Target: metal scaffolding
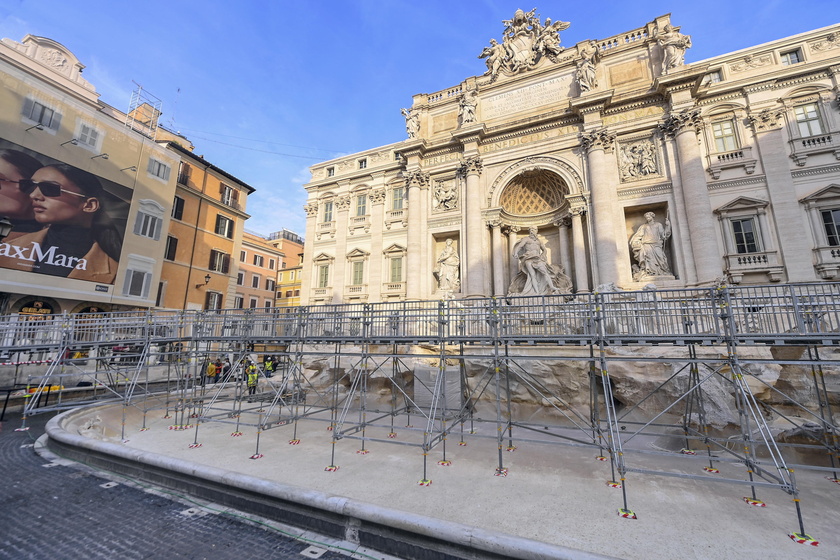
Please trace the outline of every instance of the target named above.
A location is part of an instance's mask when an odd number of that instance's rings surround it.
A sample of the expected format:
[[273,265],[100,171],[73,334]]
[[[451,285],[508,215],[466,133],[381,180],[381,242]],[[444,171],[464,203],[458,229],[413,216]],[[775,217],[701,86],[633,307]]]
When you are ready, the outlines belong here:
[[[521,298],[496,298],[318,306],[283,309],[115,313],[38,318],[11,316],[0,318],[0,348],[9,363],[40,370],[27,376],[24,426],[29,415],[101,402],[122,402],[124,412],[133,407],[149,414],[172,418],[170,429],[194,429],[193,446],[200,446],[200,425],[210,422],[230,423],[235,437],[244,425],[255,428],[254,459],[261,458],[260,432],[281,427],[291,430],[289,444],[297,444],[299,422],[323,422],[333,435],[327,470],[337,470],[336,443],[342,439],[359,440],[361,454],[374,444],[414,445],[422,457],[421,485],[429,485],[428,462],[432,452],[439,453],[441,465],[447,465],[447,442],[457,437],[459,446],[488,439],[474,428],[480,423],[494,425],[498,456],[494,474],[506,477],[505,453],[523,445],[590,447],[598,460],[610,463],[610,485],[622,491],[621,517],[634,518],[627,482],[629,473],[687,478],[749,487],[748,505],[764,506],[759,493],[778,489],[793,497],[799,528],[788,535],[798,542],[817,543],[805,533],[794,469],[814,469],[839,485],[838,395],[831,392],[825,378],[838,375],[840,332],[840,283],[808,284],[598,293]],[[614,372],[622,364],[672,364],[669,375],[631,402],[624,402]],[[805,367],[813,387],[807,401],[762,378],[755,370],[766,365]],[[584,406],[574,402],[543,374],[545,363],[581,375]],[[722,392],[732,401],[738,417],[730,426],[713,425],[708,419],[711,393]],[[514,410],[522,392],[545,413],[537,421]],[[681,468],[653,467],[633,460],[638,456],[680,458]],[[222,378],[211,381],[204,375],[207,362],[219,358],[231,361]],[[779,424],[807,433],[804,441],[778,441]],[[247,392],[245,369],[254,362],[262,379],[257,389]],[[275,355],[278,370],[265,372],[258,355]],[[722,476],[720,465],[741,466],[743,475]]]

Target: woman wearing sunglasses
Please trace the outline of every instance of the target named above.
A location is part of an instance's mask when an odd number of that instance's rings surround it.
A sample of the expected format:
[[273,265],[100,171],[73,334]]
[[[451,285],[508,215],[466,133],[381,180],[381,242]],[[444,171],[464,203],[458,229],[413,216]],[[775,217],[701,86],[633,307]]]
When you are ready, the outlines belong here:
[[29,179],[35,171],[42,167],[42,163],[26,153],[17,150],[4,149],[0,151],[0,217],[7,217],[13,222],[13,230],[5,239],[11,240],[24,234],[40,230],[45,226],[35,220],[31,200],[28,194],[19,190],[18,182],[22,179]]
[[42,166],[31,178],[18,180],[18,190],[29,195],[35,220],[45,228],[39,231],[21,236],[9,243],[10,247],[0,255],[0,267],[30,271],[57,276],[112,284],[115,279],[122,242],[122,237],[102,207],[103,189],[97,177],[87,172],[66,164]]

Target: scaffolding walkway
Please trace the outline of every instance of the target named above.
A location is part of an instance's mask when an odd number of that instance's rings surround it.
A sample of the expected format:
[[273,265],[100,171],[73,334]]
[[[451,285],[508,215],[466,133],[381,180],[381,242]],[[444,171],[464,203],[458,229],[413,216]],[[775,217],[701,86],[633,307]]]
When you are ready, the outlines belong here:
[[[521,298],[500,298],[315,306],[284,309],[115,313],[32,318],[19,315],[0,317],[0,347],[6,368],[15,367],[15,383],[27,382],[24,418],[37,413],[114,401],[146,415],[159,414],[172,419],[171,429],[195,431],[193,446],[201,446],[200,425],[209,422],[230,423],[232,436],[241,436],[243,425],[255,428],[253,460],[263,457],[259,433],[279,427],[290,430],[289,444],[296,445],[299,422],[323,422],[333,442],[326,470],[337,470],[336,441],[358,439],[361,454],[375,444],[414,445],[423,461],[419,485],[430,485],[429,460],[448,466],[447,444],[483,443],[474,426],[479,423],[495,424],[496,476],[506,476],[505,455],[524,445],[591,447],[595,459],[609,464],[609,485],[621,491],[620,517],[635,518],[627,482],[631,474],[680,477],[747,487],[746,503],[760,507],[765,492],[778,489],[792,497],[798,525],[789,538],[804,544],[817,544],[805,531],[794,470],[809,469],[825,472],[826,484],[836,488],[840,463],[837,393],[840,337],[840,283],[807,284],[574,294]],[[796,370],[808,383],[807,392],[769,379],[761,373],[768,368]],[[679,457],[683,468],[642,468],[632,459],[637,455]],[[205,377],[206,364],[217,359],[229,362],[220,380]],[[712,418],[722,398],[735,410],[730,422]],[[524,395],[543,412],[538,416],[516,413]],[[622,374],[629,368],[656,371],[646,383]],[[259,356],[274,355],[276,370],[266,372]],[[249,388],[247,370],[254,363],[260,382]],[[779,438],[781,432],[795,432],[799,437]]]

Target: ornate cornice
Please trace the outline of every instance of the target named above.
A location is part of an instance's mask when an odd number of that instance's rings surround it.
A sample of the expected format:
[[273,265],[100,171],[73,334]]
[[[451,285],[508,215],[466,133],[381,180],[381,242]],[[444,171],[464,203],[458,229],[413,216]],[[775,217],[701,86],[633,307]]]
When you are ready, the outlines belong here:
[[651,106],[661,106],[664,102],[664,98],[660,95],[654,95],[652,96],[635,102],[612,106],[604,111],[604,116],[615,114],[623,113],[623,112]]
[[840,165],[828,165],[830,166],[816,167],[810,168],[802,170],[793,171],[790,175],[794,178],[834,173],[840,173]]
[[616,134],[609,131],[605,128],[601,128],[587,133],[583,133],[579,136],[581,145],[585,151],[590,152],[596,149],[602,149],[607,153],[612,153],[614,149]]
[[481,175],[483,168],[483,164],[481,158],[477,156],[473,156],[463,161],[458,170],[459,175],[466,177],[468,175],[472,174]]
[[766,178],[763,176],[755,176],[757,177],[743,178],[726,181],[711,183],[707,185],[707,190],[711,191],[755,185],[766,185]]
[[700,113],[700,109],[688,109],[677,113],[671,113],[665,117],[664,121],[658,125],[659,129],[668,136],[674,137],[683,131],[691,129],[698,135],[702,132],[704,124]]
[[753,127],[756,133],[769,131],[781,128],[785,111],[785,108],[766,108],[757,113],[751,113],[747,118],[748,123]]
[[642,198],[663,193],[667,193],[673,191],[673,186],[671,182],[667,182],[641,187],[626,188],[618,190],[618,199],[623,200],[637,198]]

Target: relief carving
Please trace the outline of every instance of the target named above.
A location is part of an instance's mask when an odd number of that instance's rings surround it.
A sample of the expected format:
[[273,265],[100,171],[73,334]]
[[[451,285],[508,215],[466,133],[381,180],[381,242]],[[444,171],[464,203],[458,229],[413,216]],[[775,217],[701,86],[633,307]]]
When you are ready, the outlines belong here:
[[647,139],[635,142],[621,144],[619,150],[619,170],[621,181],[626,182],[637,180],[659,175],[658,165],[655,145],[651,140]]
[[749,55],[740,62],[730,64],[730,68],[733,73],[736,73],[769,65],[772,63],[772,56],[769,54],[755,56]]
[[41,51],[40,58],[45,64],[57,70],[63,71],[67,68],[68,60],[62,52],[54,49],[45,49]]
[[455,181],[449,181],[437,181],[433,190],[433,199],[432,203],[434,211],[441,212],[459,209],[458,187]]
[[822,52],[838,48],[840,48],[840,34],[834,33],[830,33],[825,39],[811,43],[809,45],[811,52]]
[[484,75],[490,74],[490,83],[496,80],[500,71],[510,75],[533,68],[545,57],[556,63],[556,58],[564,49],[560,44],[559,32],[568,28],[571,23],[559,21],[553,22],[547,17],[543,26],[535,8],[527,13],[520,9],[516,11],[512,20],[504,20],[503,43],[499,44],[495,39],[490,39],[490,46],[484,48],[478,58],[486,59],[487,70]]

